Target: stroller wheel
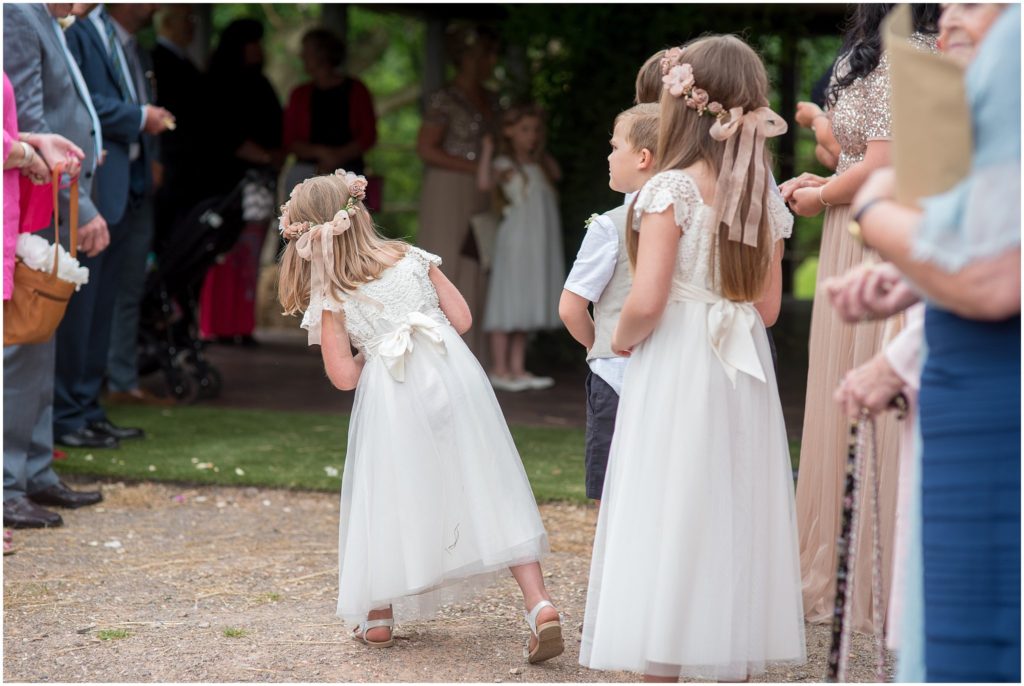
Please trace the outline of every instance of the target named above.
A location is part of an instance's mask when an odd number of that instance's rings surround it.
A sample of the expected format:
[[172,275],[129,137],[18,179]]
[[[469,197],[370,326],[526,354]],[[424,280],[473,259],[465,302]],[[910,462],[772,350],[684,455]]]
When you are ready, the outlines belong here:
[[199,397],[199,389],[195,380],[188,373],[175,373],[172,378],[167,379],[170,393],[179,403],[190,404],[194,403]]
[[197,385],[197,394],[198,398],[207,399],[212,399],[218,397],[222,391],[223,381],[220,372],[213,366],[206,364],[205,374],[193,378],[193,382]]

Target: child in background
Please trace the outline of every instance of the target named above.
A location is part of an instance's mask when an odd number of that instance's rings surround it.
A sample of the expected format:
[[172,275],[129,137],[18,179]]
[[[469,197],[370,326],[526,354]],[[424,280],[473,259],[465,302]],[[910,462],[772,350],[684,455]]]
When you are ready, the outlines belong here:
[[635,95],[634,104],[653,103],[658,103],[661,97],[663,87],[661,67],[661,61],[667,51],[663,49],[656,52],[647,59],[638,72],[635,84]]
[[564,650],[559,614],[549,600],[538,559],[548,551],[548,540],[521,460],[484,372],[460,335],[469,329],[472,320],[465,300],[439,269],[440,258],[399,241],[379,236],[363,203],[366,179],[340,170],[333,175],[315,177],[298,185],[281,213],[282,234],[288,242],[281,264],[279,297],[287,314],[305,311],[301,325],[309,331],[309,344],[320,344],[328,378],[341,390],[356,389],[341,491],[338,616],[361,624],[352,637],[371,647],[393,646],[394,611],[409,620],[430,617],[441,606],[468,597],[491,577],[509,569],[523,592],[530,632],[525,658],[532,663],[553,658]]
[[595,669],[644,672],[649,680],[676,680],[682,675],[708,680],[744,680],[773,663],[802,663],[806,658],[792,473],[785,427],[765,330],[778,314],[783,240],[791,232],[792,218],[779,197],[767,188],[770,156],[763,142],[786,131],[785,121],[768,108],[768,78],[758,54],[735,36],[714,36],[668,51],[662,63],[665,91],[661,99],[656,174],[638,193],[627,226],[627,248],[635,276],[612,338],[612,350],[631,357],[624,379],[595,539],[580,655],[580,664]]
[[494,145],[489,137],[484,139],[478,173],[479,188],[490,191],[497,185],[506,204],[498,231],[484,319],[484,328],[489,334],[491,345],[491,382],[495,389],[510,391],[545,389],[553,385],[553,379],[531,375],[525,368],[527,336],[530,332],[557,328],[559,324],[557,308],[564,272],[561,224],[553,184],[562,177],[558,164],[545,149],[542,111],[534,105],[511,108],[502,118],[498,156],[494,157]]
[[[559,314],[571,335],[587,349],[587,360],[591,370],[586,379],[587,417],[585,459],[587,497],[600,502],[609,452],[627,359],[616,355],[611,348],[611,337],[632,281],[625,241],[628,206],[623,205],[594,218],[591,222],[564,287],[559,305]],[[609,157],[610,188],[618,192],[633,194],[654,174],[654,152],[657,148],[659,106],[653,102],[635,106],[619,114],[615,121]],[[591,302],[594,307],[593,320],[588,309]]]

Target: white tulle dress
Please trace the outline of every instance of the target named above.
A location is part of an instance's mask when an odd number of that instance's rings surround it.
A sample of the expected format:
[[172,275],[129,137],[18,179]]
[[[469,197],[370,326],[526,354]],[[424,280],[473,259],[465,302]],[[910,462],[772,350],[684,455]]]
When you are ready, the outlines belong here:
[[521,460],[485,373],[443,313],[428,273],[431,264],[440,265],[440,258],[412,246],[402,259],[341,303],[328,299],[307,311],[301,326],[319,325],[323,309],[343,311],[350,340],[367,357],[355,393],[341,490],[338,615],[347,621],[360,622],[371,609],[393,605],[397,621],[429,618],[443,604],[463,599],[512,565],[539,560],[548,550],[547,537]]
[[[708,227],[712,209],[702,203],[695,181],[684,172],[674,170],[658,174],[644,186],[637,199],[635,226],[644,212],[657,213],[672,207],[681,235],[669,303],[651,336],[635,348],[624,379],[596,534],[585,614],[580,663],[590,668],[734,681],[762,672],[768,663],[803,663],[805,648],[793,483],[786,433],[765,327],[752,305],[731,303],[714,292],[708,261],[716,237]],[[792,219],[779,198],[770,193],[769,216],[775,240],[790,234]]]

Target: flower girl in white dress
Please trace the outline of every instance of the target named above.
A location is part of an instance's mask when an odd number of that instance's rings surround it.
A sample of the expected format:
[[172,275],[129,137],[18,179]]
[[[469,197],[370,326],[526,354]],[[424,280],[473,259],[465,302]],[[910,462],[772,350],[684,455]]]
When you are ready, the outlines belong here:
[[661,171],[645,184],[635,201],[626,243],[636,274],[611,343],[616,353],[632,355],[624,380],[595,539],[580,662],[593,669],[642,671],[652,680],[673,680],[683,675],[708,680],[744,680],[774,662],[803,662],[805,653],[793,483],[784,424],[765,327],[774,322],[779,307],[782,241],[791,231],[792,219],[776,194],[768,192],[769,166],[764,140],[787,130],[784,121],[767,107],[767,75],[757,53],[735,36],[716,36],[666,51],[657,161]]
[[377,233],[363,202],[365,179],[340,170],[333,175],[315,177],[300,184],[282,209],[281,228],[288,243],[282,261],[278,295],[287,313],[305,312],[301,326],[309,331],[309,344],[320,344],[328,377],[339,390],[356,390],[341,492],[338,616],[360,624],[353,636],[369,646],[393,646],[394,613],[403,619],[429,618],[440,605],[457,601],[509,568],[523,591],[531,635],[525,652],[530,662],[540,662],[563,652],[560,619],[545,588],[538,559],[548,550],[547,536],[522,464],[487,377],[460,337],[472,324],[468,307],[459,292],[439,270],[440,258],[400,241],[386,240]]

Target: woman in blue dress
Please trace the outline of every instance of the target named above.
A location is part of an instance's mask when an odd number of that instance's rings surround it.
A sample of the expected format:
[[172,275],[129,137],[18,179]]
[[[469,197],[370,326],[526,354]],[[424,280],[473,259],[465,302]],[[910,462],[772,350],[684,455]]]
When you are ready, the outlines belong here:
[[923,679],[929,681],[1020,681],[1020,228],[1020,6],[997,9],[983,31],[984,39],[965,77],[974,145],[970,175],[948,192],[922,201],[923,213],[891,201],[892,171],[876,172],[855,199],[852,207],[864,240],[896,269],[879,271],[870,293],[863,297],[871,314],[888,315],[922,296],[926,301],[925,332],[927,351],[920,387],[921,478],[920,489],[920,558],[923,563]]

